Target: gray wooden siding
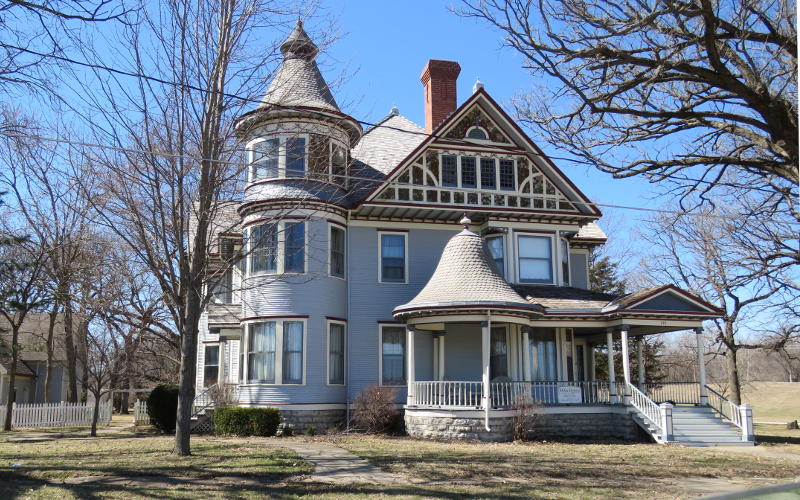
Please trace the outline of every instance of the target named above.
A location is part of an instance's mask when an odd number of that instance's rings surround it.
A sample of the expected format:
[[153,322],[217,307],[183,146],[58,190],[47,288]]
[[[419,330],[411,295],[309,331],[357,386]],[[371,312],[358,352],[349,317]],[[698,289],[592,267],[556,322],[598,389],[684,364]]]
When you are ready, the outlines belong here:
[[[351,401],[365,387],[379,383],[379,321],[393,321],[392,311],[396,306],[406,303],[418,293],[433,273],[446,243],[461,228],[425,229],[411,229],[408,233],[408,284],[387,284],[378,282],[378,230],[373,227],[349,227],[348,268],[350,272],[350,301],[351,305],[349,327],[349,367],[350,384],[348,397]],[[432,342],[423,342],[423,335],[418,335],[420,345],[415,352],[419,360],[416,365],[418,371],[426,364],[426,370],[430,371]],[[398,391],[399,401],[405,398],[405,387]],[[416,377],[423,377],[421,370]]]
[[445,337],[445,378],[450,380],[473,381],[481,381],[482,375],[481,326],[477,324],[457,324],[447,325]]

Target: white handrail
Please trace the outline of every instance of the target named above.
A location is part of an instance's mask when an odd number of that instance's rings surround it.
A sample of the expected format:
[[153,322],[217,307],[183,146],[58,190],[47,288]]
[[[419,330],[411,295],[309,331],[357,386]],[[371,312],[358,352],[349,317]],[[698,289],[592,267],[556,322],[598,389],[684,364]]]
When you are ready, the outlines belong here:
[[630,404],[657,430],[657,437],[662,442],[666,442],[670,441],[673,434],[672,427],[672,418],[671,405],[667,403],[660,405],[649,398],[641,391],[632,384],[627,384],[631,394],[630,399]]
[[725,419],[726,419],[741,429],[743,441],[754,441],[754,436],[753,427],[752,408],[748,404],[737,405],[723,396],[712,388],[706,385],[709,405]]
[[[521,395],[543,405],[578,404],[611,404],[611,396],[608,381],[538,381],[534,382],[520,381],[508,381],[506,382],[492,382],[491,387],[492,400],[490,405],[495,408],[508,408],[513,406]],[[477,381],[414,381],[411,388],[415,397],[413,407],[451,408],[482,408],[483,385]],[[560,388],[574,388],[567,394],[571,398],[565,402]],[[618,385],[618,394],[622,394],[622,385]]]

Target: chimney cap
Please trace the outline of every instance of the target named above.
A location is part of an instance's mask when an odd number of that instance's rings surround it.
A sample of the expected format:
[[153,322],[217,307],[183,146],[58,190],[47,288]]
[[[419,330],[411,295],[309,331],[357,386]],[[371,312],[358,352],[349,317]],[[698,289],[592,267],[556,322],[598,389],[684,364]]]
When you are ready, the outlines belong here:
[[459,76],[461,68],[458,62],[453,61],[430,59],[427,64],[426,64],[420,77],[421,82],[424,84],[430,80],[431,76],[442,78],[442,77],[454,80]]

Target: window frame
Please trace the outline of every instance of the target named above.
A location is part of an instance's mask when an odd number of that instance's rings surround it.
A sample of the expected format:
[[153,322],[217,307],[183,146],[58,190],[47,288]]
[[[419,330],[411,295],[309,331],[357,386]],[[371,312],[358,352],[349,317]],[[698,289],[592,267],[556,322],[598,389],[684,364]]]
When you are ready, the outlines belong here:
[[[288,134],[283,132],[262,136],[254,139],[248,142],[245,147],[247,163],[247,182],[250,184],[277,179],[290,179],[307,178],[309,174],[309,154],[310,134],[304,133]],[[276,176],[257,179],[253,177],[254,169],[254,148],[256,144],[274,139],[278,139],[278,162]],[[286,175],[287,171],[288,149],[287,144],[287,139],[303,139],[305,144],[304,149],[304,171],[302,176],[295,176],[289,177]],[[332,173],[329,167],[329,175]]]
[[[326,385],[331,386],[343,386],[347,385],[347,348],[348,344],[347,327],[347,322],[342,320],[327,319],[326,324],[326,345]],[[342,383],[331,382],[331,325],[340,325],[342,328],[343,341],[342,342]]]
[[[554,242],[555,236],[553,233],[541,232],[515,232],[515,244],[516,257],[515,261],[516,271],[516,279],[517,283],[523,283],[547,285],[552,285],[556,284],[556,271],[554,267],[555,256],[558,254],[554,251]],[[545,238],[549,240],[550,257],[549,258],[549,265],[550,281],[542,280],[522,279],[521,262],[522,258],[533,259],[538,259],[531,257],[522,257],[520,250],[520,238],[531,237]],[[542,257],[537,260],[545,260]]]
[[[491,370],[493,358],[500,356],[505,356],[505,368],[504,366],[505,375],[500,375],[510,379],[511,371],[511,361],[512,355],[511,350],[509,330],[508,325],[493,325],[490,329],[490,356],[489,354],[490,362],[490,380],[495,380],[491,376]],[[501,355],[491,353],[492,345],[491,338],[492,330],[502,330],[503,332],[506,353]]]
[[[408,377],[407,368],[408,356],[407,333],[406,327],[402,324],[398,323],[379,324],[379,332],[378,355],[379,359],[378,368],[378,378],[380,386],[395,387],[402,387],[408,385]],[[384,338],[384,330],[387,328],[397,328],[403,331],[401,337],[403,349],[402,353],[403,379],[400,383],[384,383],[383,376],[384,352],[383,354]]]
[[[240,346],[240,351],[244,351],[244,363],[242,369],[241,385],[294,386],[292,387],[306,386],[307,380],[308,366],[307,362],[308,354],[308,316],[298,317],[286,316],[284,317],[272,317],[248,321],[245,325],[244,349]],[[250,345],[252,324],[275,322],[275,347],[274,382],[267,382],[250,379],[249,364]],[[283,378],[284,340],[284,322],[297,322],[302,323],[303,339],[302,347],[303,351],[302,358],[302,383],[284,383]]]
[[[568,239],[564,237],[561,237],[559,243],[559,266],[561,285],[571,286],[572,281],[571,270],[570,254],[569,250],[570,248]],[[564,265],[566,265],[566,279],[564,279]]]
[[[488,130],[481,126],[474,125],[467,129],[464,138],[471,141],[479,141],[484,143],[488,143],[493,142],[490,137]],[[470,133],[474,130],[479,130],[483,133],[485,138],[481,139],[481,138],[470,137]]]
[[217,375],[216,380],[213,384],[218,384],[220,379],[221,373],[220,366],[220,357],[222,353],[221,344],[218,342],[213,342],[209,343],[205,343],[203,351],[203,387],[205,388],[210,386],[205,384],[207,380],[206,375],[206,370],[209,366],[207,362],[208,358],[207,353],[208,348],[217,348],[217,361],[216,365],[209,365],[216,367],[217,371]]
[[491,248],[489,245],[489,239],[500,239],[502,246],[502,252],[503,268],[502,270],[498,269],[500,272],[502,277],[505,278],[508,272],[508,255],[505,234],[501,233],[497,233],[493,234],[490,234],[484,237],[489,255],[493,260],[496,265],[496,260],[491,253]]
[[[459,188],[460,187],[460,154],[441,153],[439,156],[439,182],[441,187],[446,188]],[[450,158],[451,156],[455,161],[454,165],[455,169],[454,174],[454,184],[445,184],[445,172],[444,164],[445,158]]]
[[[292,222],[292,219],[263,222],[260,224],[252,224],[243,229],[246,236],[246,243],[244,253],[245,257],[245,270],[244,274],[247,278],[252,277],[270,275],[300,275],[307,274],[308,270],[308,260],[309,240],[308,219],[303,219],[297,222]],[[273,255],[275,262],[274,270],[254,271],[252,270],[253,251],[251,241],[251,237],[253,229],[270,224],[276,226],[276,250]],[[286,246],[287,225],[303,225],[303,266],[302,271],[295,271],[287,272],[285,259],[287,255]]]
[[[329,221],[328,240],[328,276],[339,279],[346,280],[347,276],[347,228],[341,225]],[[342,241],[343,245],[342,252],[342,272],[341,276],[334,273],[333,268],[334,255],[333,242],[333,234],[334,230],[342,231]]]
[[[210,303],[217,304],[231,305],[236,303],[234,293],[234,267],[230,265],[225,272],[216,274],[207,285],[210,289]],[[231,301],[218,300],[219,295],[228,295]],[[226,287],[228,290],[223,290],[221,294],[217,289],[221,286]]]
[[[409,271],[408,236],[408,232],[404,231],[381,230],[377,231],[378,239],[378,257],[377,261],[378,267],[378,282],[382,284],[388,284],[401,285],[409,283]],[[404,279],[401,281],[385,281],[383,275],[383,235],[393,235],[402,236],[404,241]]]

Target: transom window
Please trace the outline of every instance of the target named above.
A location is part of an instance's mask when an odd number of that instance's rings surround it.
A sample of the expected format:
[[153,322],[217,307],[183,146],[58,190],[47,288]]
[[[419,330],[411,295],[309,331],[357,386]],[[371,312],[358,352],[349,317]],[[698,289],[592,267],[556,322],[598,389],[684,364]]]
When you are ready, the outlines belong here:
[[278,273],[305,273],[305,222],[285,222],[271,222],[250,227],[246,231],[245,251],[248,256],[248,275]]
[[549,284],[553,283],[552,254],[552,240],[550,236],[526,235],[518,235],[518,251],[519,273],[519,281],[525,283],[542,283]]
[[249,170],[250,182],[254,182],[267,179],[289,177],[302,177],[306,175],[308,154],[307,147],[307,137],[303,135],[291,135],[266,138],[252,142],[249,148],[249,157],[250,166]]
[[379,281],[386,283],[405,283],[407,278],[407,262],[406,233],[379,233],[380,245],[380,272]]
[[405,363],[406,349],[405,328],[401,327],[387,326],[381,327],[381,385],[402,385],[406,383],[406,370]]
[[247,378],[249,383],[283,384],[304,384],[304,356],[305,340],[304,336],[305,322],[294,320],[276,320],[254,323],[250,323],[247,328],[248,332],[247,351]]
[[476,188],[507,191],[516,190],[516,161],[509,159],[498,159],[488,157],[441,155],[441,185],[447,187]]

